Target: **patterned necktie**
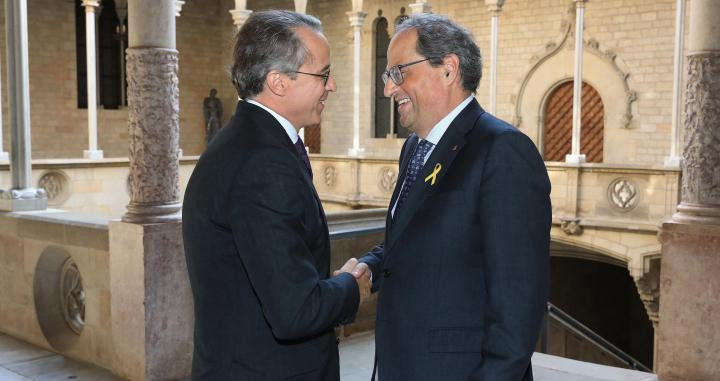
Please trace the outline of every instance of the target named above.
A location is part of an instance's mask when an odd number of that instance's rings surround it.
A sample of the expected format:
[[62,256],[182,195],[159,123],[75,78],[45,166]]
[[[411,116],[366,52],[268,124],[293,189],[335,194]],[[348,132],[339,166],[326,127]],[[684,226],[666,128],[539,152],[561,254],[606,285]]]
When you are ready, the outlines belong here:
[[424,164],[425,157],[434,144],[422,139],[421,138],[414,151],[410,162],[407,168],[406,174],[402,188],[396,204],[394,215],[397,215],[400,208],[406,199],[418,175]]
[[312,170],[307,152],[304,143],[300,137],[298,135],[298,139],[297,141],[294,145],[300,157],[303,161],[305,165],[309,175],[312,180],[313,176]]

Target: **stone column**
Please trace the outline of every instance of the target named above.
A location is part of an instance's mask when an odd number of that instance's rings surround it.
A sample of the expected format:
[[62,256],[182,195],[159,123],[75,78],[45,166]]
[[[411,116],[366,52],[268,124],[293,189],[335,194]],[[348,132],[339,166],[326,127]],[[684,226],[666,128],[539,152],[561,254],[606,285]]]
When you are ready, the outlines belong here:
[[679,131],[681,120],[681,115],[680,111],[682,94],[681,93],[682,75],[684,51],[685,5],[686,0],[677,0],[676,5],[675,41],[674,60],[673,93],[672,121],[671,132],[671,144],[670,155],[664,159],[665,166],[676,168],[680,166],[680,159],[678,151],[679,139]]
[[362,29],[367,13],[360,11],[347,12],[352,29],[353,28],[354,42],[353,93],[353,146],[348,150],[348,154],[352,156],[356,156],[364,152],[364,148],[360,148],[360,84],[361,80],[360,76],[361,60],[361,35]]
[[97,91],[96,50],[96,38],[95,25],[96,23],[95,10],[100,4],[100,0],[82,0],[82,4],[85,8],[86,39],[87,95],[88,123],[88,150],[83,151],[83,157],[90,159],[103,159],[103,152],[98,150],[97,137]]
[[0,190],[0,210],[9,211],[38,210],[47,209],[47,199],[45,190],[32,188],[30,119],[28,45],[27,0],[5,0],[5,17],[8,78],[8,109],[11,140],[11,153],[10,164],[12,183],[10,190]]
[[431,6],[432,5],[428,4],[427,0],[420,0],[416,2],[409,4],[409,6],[411,10],[411,14],[422,13],[431,13]]
[[235,8],[229,11],[233,19],[233,23],[238,31],[249,17],[252,11],[247,9],[247,0],[235,0]]
[[[295,10],[295,12],[303,14],[306,14],[307,4],[307,0],[294,0]],[[308,151],[309,153],[309,149],[306,142],[304,133],[305,131],[304,127],[297,132],[305,144]]]
[[585,162],[585,155],[580,155],[581,117],[582,74],[583,56],[583,42],[584,20],[584,13],[585,3],[589,0],[573,0],[576,5],[575,42],[574,88],[573,99],[573,114],[572,135],[571,154],[566,156],[566,163],[579,164]]
[[491,15],[491,45],[490,54],[491,58],[490,67],[490,111],[492,114],[496,114],[497,84],[497,61],[498,39],[498,27],[499,15],[505,0],[485,0],[485,3]]
[[[8,152],[4,151],[3,142],[3,133],[2,124],[3,120],[2,116],[2,107],[0,107],[0,162],[5,162],[9,161],[9,156]],[[0,90],[0,105],[2,105],[2,101],[1,92]],[[2,83],[1,78],[1,69],[0,72],[0,83]]]
[[716,23],[720,16],[720,2],[713,0],[693,0],[690,4],[690,21],[687,74],[685,95],[684,148],[681,165],[682,173],[681,202],[671,220],[663,224],[660,235],[662,246],[662,259],[658,348],[658,376],[665,381],[696,381],[717,379],[720,371],[720,302],[718,297],[720,288],[720,179],[720,79],[720,33]]
[[193,319],[192,300],[184,256],[180,216],[178,152],[179,123],[178,58],[175,42],[175,0],[128,0],[129,32],[127,56],[128,96],[130,143],[130,202],[121,221],[111,221],[109,228],[111,309],[113,344],[115,350],[114,372],[126,379],[137,380],[182,379],[189,376],[191,367]]
[[[121,84],[126,84],[125,61],[125,37],[127,34],[127,28],[124,22],[127,16],[127,0],[115,0],[116,9],[116,13],[118,17],[118,30],[121,55],[119,59],[119,64],[121,79]],[[126,104],[126,95],[124,90],[120,92],[121,98],[120,104],[122,105]]]

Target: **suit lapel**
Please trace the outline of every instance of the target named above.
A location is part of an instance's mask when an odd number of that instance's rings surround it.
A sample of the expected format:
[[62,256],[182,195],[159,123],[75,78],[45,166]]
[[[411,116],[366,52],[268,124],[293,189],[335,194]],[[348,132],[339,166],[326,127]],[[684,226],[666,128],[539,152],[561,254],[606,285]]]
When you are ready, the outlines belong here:
[[[462,149],[465,143],[465,136],[474,126],[477,120],[483,112],[477,101],[473,100],[461,112],[450,125],[421,170],[401,209],[395,214],[386,244],[386,250],[390,250],[411,221],[413,217],[422,206],[426,199],[438,189],[445,175],[449,171],[456,156]],[[398,181],[394,196],[398,193],[402,183]]]

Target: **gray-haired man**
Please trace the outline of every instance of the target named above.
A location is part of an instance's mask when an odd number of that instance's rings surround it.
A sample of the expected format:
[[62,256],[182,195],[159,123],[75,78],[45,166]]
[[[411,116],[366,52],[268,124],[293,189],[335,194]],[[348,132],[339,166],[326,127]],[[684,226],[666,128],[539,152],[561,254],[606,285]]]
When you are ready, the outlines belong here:
[[318,123],[329,92],[335,91],[335,83],[330,73],[329,46],[321,31],[319,21],[313,17],[285,11],[254,12],[238,33],[234,51],[233,82],[241,99],[234,117],[215,137],[199,160],[187,186],[183,210],[183,232],[186,256],[195,305],[194,380],[339,380],[338,351],[333,326],[353,320],[360,301],[369,295],[369,279],[364,275],[358,279],[347,273],[355,264],[350,260],[337,276],[328,279],[330,260],[328,232],[322,207],[312,183],[312,172],[304,144],[297,134],[301,127]]

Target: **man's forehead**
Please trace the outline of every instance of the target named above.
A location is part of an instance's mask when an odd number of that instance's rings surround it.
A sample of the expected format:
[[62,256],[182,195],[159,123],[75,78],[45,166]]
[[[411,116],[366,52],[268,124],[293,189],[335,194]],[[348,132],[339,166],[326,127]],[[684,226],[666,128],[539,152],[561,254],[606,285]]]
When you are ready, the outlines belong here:
[[417,55],[416,51],[417,39],[417,33],[413,28],[399,33],[391,40],[388,50],[388,61],[400,60]]

